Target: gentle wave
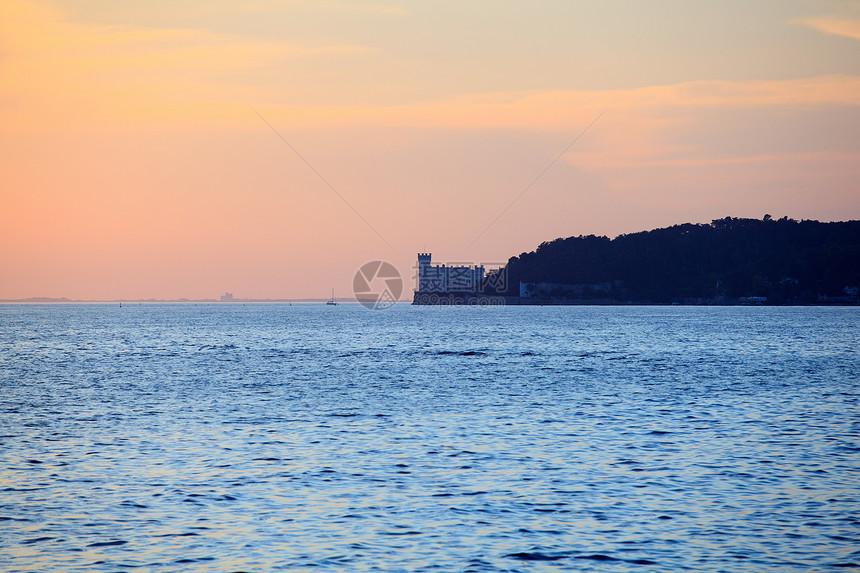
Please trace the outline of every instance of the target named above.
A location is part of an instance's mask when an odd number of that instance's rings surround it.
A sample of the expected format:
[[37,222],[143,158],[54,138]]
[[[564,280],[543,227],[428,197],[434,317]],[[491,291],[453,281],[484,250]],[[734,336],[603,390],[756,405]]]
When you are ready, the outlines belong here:
[[534,307],[437,309],[402,306],[377,313],[356,305],[188,305],[0,305],[0,526],[3,530],[2,570],[270,570],[274,569],[526,571],[550,568],[589,571],[819,571],[860,567],[857,469],[860,465],[858,406],[860,311],[849,308]]

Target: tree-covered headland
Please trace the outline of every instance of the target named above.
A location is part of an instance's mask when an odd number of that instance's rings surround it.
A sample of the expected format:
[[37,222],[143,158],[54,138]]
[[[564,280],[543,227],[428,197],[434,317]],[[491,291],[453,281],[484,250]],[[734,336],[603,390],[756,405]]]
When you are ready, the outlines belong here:
[[707,224],[686,224],[619,236],[613,239],[594,235],[563,238],[543,243],[534,251],[512,257],[502,271],[507,276],[496,294],[519,295],[521,282],[524,296],[533,301],[680,304],[721,304],[744,303],[786,304],[847,303],[855,302],[860,281],[860,221],[834,222],[765,217],[761,220],[726,217]]

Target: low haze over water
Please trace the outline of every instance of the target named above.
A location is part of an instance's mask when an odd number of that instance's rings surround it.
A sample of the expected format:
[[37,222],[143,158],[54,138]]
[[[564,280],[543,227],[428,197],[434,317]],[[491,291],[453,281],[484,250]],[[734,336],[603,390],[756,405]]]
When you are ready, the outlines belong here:
[[92,305],[0,305],[0,571],[292,570],[479,571],[823,571],[860,569],[860,420],[858,408],[860,308],[647,307],[409,307],[372,312],[358,305]]

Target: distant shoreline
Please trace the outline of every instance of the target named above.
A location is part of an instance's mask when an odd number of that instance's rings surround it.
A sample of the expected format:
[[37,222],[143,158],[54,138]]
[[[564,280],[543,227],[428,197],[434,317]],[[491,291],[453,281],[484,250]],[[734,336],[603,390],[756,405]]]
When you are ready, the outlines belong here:
[[[400,304],[420,307],[425,306],[610,306],[673,306],[698,307],[858,307],[858,302],[840,301],[813,301],[807,302],[793,301],[789,303],[754,302],[713,302],[701,303],[679,302],[666,303],[656,302],[617,301],[596,299],[537,299],[514,297],[503,297],[505,302],[486,305],[477,301],[473,303],[461,302],[425,303],[415,302],[407,299],[396,301]],[[61,298],[34,297],[25,299],[0,299],[0,305],[29,304],[126,304],[131,305],[154,304],[210,304],[224,306],[243,304],[324,304],[330,299],[253,299],[226,301],[215,299],[157,299],[119,300],[88,300]],[[354,299],[336,299],[339,304],[361,304]]]
[[566,301],[574,303],[650,303],[698,305],[811,305],[858,304],[860,298],[860,221],[820,222],[811,220],[775,219],[766,214],[762,219],[722,218],[707,224],[684,224],[611,238],[591,235],[555,239],[511,259],[492,279],[491,283],[504,285],[508,292],[493,288],[495,292],[533,299]]
[[[252,304],[267,303],[324,303],[330,299],[321,298],[291,299],[235,299],[231,301],[222,301],[218,299],[109,299],[102,300],[96,299],[77,299],[46,297],[31,297],[22,299],[0,299],[0,304],[140,304],[144,303],[155,304],[187,304],[191,303],[198,304],[214,304],[225,305],[254,303]],[[334,299],[339,303],[357,302],[353,299]]]

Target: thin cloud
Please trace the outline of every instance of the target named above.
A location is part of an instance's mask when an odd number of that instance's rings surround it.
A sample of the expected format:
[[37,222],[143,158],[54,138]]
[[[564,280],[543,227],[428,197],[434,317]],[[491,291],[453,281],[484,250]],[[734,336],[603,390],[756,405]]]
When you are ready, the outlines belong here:
[[[89,125],[101,121],[148,121],[186,116],[193,121],[207,114],[210,119],[223,112],[215,104],[271,96],[272,88],[264,72],[292,60],[353,56],[375,52],[374,48],[356,45],[306,45],[254,40],[242,36],[189,29],[155,29],[83,24],[66,21],[63,12],[36,3],[0,1],[0,12],[10,16],[0,20],[3,56],[0,60],[0,91],[9,105],[0,110],[0,125],[32,128],[59,121],[67,125],[77,117]],[[259,82],[247,81],[248,73],[258,72]]]
[[857,40],[860,40],[860,21],[852,19],[841,18],[837,17],[825,16],[800,20],[799,23],[813,29],[825,34],[845,37]]
[[[317,10],[322,10],[341,13],[349,13],[387,15],[403,15],[407,13],[404,7],[395,3],[356,2],[354,1],[332,0],[320,1],[322,0],[287,1],[285,5],[292,6],[297,6]],[[275,5],[284,4],[283,2],[274,2]]]
[[237,2],[227,2],[216,5],[207,5],[205,9],[208,13],[213,9],[234,13],[238,11],[263,13],[280,12],[286,9],[345,14],[356,14],[395,15],[399,16],[407,14],[406,8],[395,2],[367,2],[339,0],[245,0]]
[[613,116],[636,116],[646,123],[656,110],[684,110],[688,111],[751,107],[826,106],[860,106],[860,77],[839,75],[783,81],[695,82],[622,90],[586,91],[544,90],[474,94],[408,105],[379,107],[263,105],[266,116],[297,127],[374,126],[474,129],[525,129],[539,131],[568,131],[607,107]]

